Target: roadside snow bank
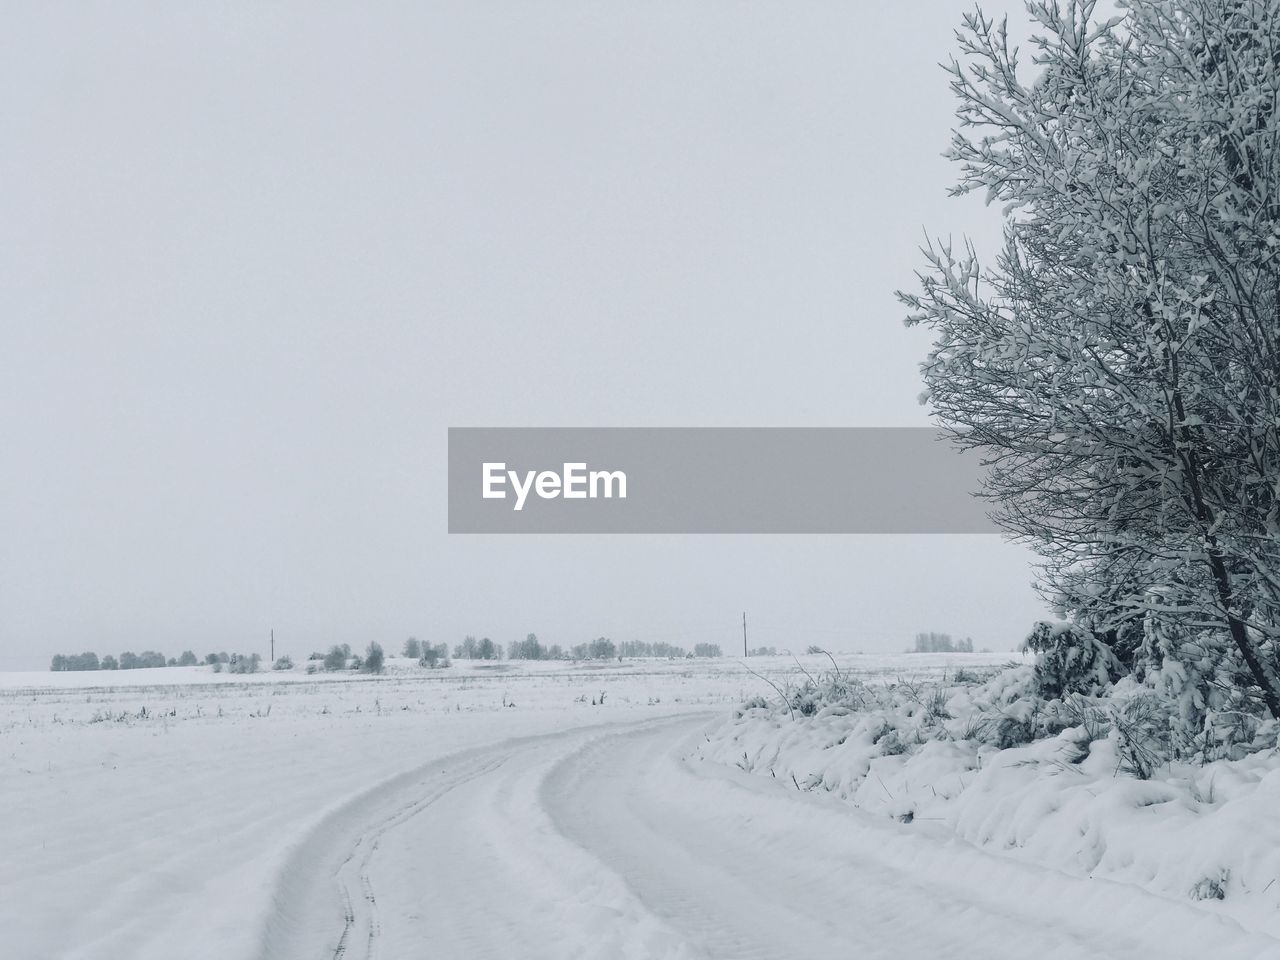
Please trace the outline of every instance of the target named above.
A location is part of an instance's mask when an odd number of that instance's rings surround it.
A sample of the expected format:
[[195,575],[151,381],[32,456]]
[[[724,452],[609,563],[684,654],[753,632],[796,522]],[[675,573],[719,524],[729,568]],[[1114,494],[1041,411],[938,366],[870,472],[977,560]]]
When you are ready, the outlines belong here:
[[[1030,667],[1015,667],[981,683],[923,686],[904,683],[870,695],[861,708],[793,700],[799,710],[777,709],[754,700],[706,738],[699,751],[702,757],[791,783],[799,790],[831,793],[871,813],[950,833],[968,842],[1080,876],[1103,877],[1229,915],[1258,930],[1280,933],[1280,795],[1280,753],[1273,747],[1240,758],[1203,764],[1164,763],[1147,780],[1132,776],[1121,731],[1084,723],[1024,745],[1003,747],[991,724],[1034,725],[1019,694]],[[1275,727],[1265,731],[1274,745]]]

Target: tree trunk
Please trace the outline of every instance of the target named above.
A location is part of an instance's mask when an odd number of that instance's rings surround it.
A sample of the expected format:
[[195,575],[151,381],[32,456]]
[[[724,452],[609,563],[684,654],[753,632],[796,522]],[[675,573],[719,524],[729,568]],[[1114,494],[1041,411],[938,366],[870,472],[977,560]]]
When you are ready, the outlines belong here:
[[[1273,718],[1280,720],[1280,690],[1273,674],[1267,670],[1238,613],[1230,578],[1220,546],[1213,534],[1207,532],[1205,536],[1209,566],[1232,639],[1242,656],[1262,694],[1262,698]],[[1179,423],[1180,438],[1185,446],[1185,466],[1195,514],[1199,522],[1208,530],[1212,529],[1214,517],[1204,499],[1199,477],[1199,459],[1192,444],[1193,440],[1190,429],[1186,425],[1186,414],[1181,395],[1175,387],[1173,394],[1174,407]],[[1176,380],[1177,367],[1173,367]]]
[[1261,691],[1263,699],[1273,718],[1280,719],[1280,695],[1274,678],[1266,668],[1248,635],[1244,624],[1234,612],[1230,579],[1221,553],[1210,540],[1209,563],[1220,601],[1225,611],[1229,630],[1232,638],[1244,659]]

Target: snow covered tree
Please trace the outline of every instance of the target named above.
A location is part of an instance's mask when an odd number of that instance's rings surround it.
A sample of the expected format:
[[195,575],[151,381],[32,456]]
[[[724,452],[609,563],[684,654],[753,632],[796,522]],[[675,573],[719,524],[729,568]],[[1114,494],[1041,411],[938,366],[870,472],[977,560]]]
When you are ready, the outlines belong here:
[[914,652],[953,652],[957,649],[952,638],[949,634],[933,632],[916,633],[914,645]]
[[960,126],[948,154],[962,169],[956,193],[981,191],[1004,208],[1004,244],[992,267],[981,268],[974,248],[931,243],[919,293],[899,294],[911,311],[908,323],[930,326],[938,337],[923,369],[933,410],[962,446],[980,449],[991,469],[986,491],[998,522],[1041,552],[1045,589],[1103,635],[1152,620],[1198,631],[1218,657],[1239,656],[1252,694],[1280,718],[1280,688],[1273,660],[1280,622],[1280,121],[1280,4],[1273,0],[1166,0],[1120,4],[1120,16],[1098,21],[1093,0],[1038,1],[1027,5],[1036,25],[1031,76],[1024,75],[1003,24],[972,13],[959,36],[963,57],[949,66]]
[[362,662],[361,670],[366,673],[379,674],[383,672],[385,660],[384,650],[380,644],[375,641],[368,645],[365,657]]
[[449,666],[448,646],[444,643],[433,645],[429,643],[422,643],[419,661],[420,665],[433,668]]
[[335,671],[345,669],[349,655],[349,646],[345,644],[340,646],[336,645],[331,646],[328,652],[323,659],[323,663],[325,671]]
[[599,637],[588,644],[587,653],[590,659],[612,659],[617,655],[615,645],[610,639],[603,637]]

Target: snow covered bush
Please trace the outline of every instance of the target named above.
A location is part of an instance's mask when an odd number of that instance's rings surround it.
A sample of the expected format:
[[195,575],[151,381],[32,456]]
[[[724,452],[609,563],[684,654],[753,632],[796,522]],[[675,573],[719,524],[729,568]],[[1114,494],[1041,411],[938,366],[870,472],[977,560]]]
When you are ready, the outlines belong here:
[[255,653],[250,655],[236,654],[231,655],[227,667],[228,672],[239,674],[249,674],[258,672],[262,657]]
[[1038,694],[1045,699],[1060,699],[1065,695],[1073,693],[1096,695],[1103,693],[1123,672],[1121,666],[1109,649],[1087,631],[1065,623],[1053,624],[1042,621],[1036,624],[1024,642],[1024,649],[1036,653],[1034,676]]
[[423,643],[420,650],[419,665],[431,668],[439,668],[451,666],[448,654],[448,645],[444,643],[436,645]]
[[965,841],[1081,875],[1111,877],[1181,899],[1263,898],[1268,912],[1280,904],[1272,879],[1280,874],[1280,822],[1268,813],[1280,796],[1280,755],[1275,748],[1278,724],[1266,720],[1236,759],[1176,756],[1171,731],[1176,704],[1156,687],[1125,676],[1098,695],[1076,692],[1048,700],[1041,695],[1035,664],[1022,664],[978,678],[863,683],[847,676],[806,676],[798,668],[791,683],[777,681],[787,697],[754,696],[693,748],[695,757],[758,774],[800,791],[834,795],[872,813],[906,824],[942,824]]

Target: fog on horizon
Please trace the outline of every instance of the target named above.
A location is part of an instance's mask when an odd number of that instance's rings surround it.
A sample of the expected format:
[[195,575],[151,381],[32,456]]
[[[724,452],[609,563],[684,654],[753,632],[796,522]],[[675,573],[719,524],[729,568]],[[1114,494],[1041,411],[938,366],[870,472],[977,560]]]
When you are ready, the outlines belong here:
[[927,426],[918,371],[928,333],[904,329],[893,289],[912,286],[925,234],[971,234],[988,251],[998,237],[998,210],[945,197],[955,174],[943,157],[953,105],[942,70],[963,7],[935,2],[908,24],[899,4],[741,5],[719,2],[600,7],[595,4],[209,7],[12,7],[0,55],[0,669],[44,669],[55,652],[265,650],[271,628],[279,651],[301,656],[334,643],[458,642],[465,634],[571,645],[598,636],[739,648],[746,609],[752,646],[898,651],[919,631],[942,630],[997,650],[1014,648],[1045,609],[1031,588],[1030,553],[995,536],[449,536],[446,532],[446,431],[449,426]]

